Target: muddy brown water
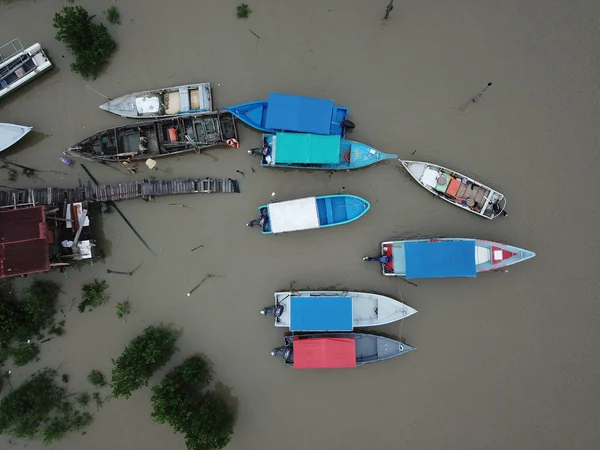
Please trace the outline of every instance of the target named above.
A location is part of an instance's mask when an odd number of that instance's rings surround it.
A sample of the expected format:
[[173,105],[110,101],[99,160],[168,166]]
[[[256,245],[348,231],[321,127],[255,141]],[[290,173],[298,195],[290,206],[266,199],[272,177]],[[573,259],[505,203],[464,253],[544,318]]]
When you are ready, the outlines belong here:
[[[387,2],[329,0],[296,2],[254,1],[249,20],[236,20],[234,1],[119,2],[123,25],[109,27],[121,46],[106,74],[90,83],[69,72],[70,55],[53,37],[52,15],[64,4],[45,0],[0,4],[0,41],[20,37],[25,44],[41,41],[58,67],[0,103],[0,121],[32,125],[36,133],[3,155],[18,163],[46,170],[34,181],[21,176],[15,186],[74,186],[83,171],[60,164],[62,150],[87,135],[125,120],[97,109],[105,100],[85,85],[113,98],[128,92],[198,81],[212,82],[216,107],[264,98],[272,91],[330,98],[351,108],[351,118],[358,126],[349,136],[387,152],[446,165],[488,183],[507,195],[509,216],[489,223],[429,196],[393,161],[350,173],[265,170],[243,150],[259,145],[260,135],[240,125],[241,150],[224,149],[160,161],[158,176],[227,176],[241,180],[242,194],[163,198],[151,204],[133,200],[119,205],[158,256],[147,251],[116,214],[104,215],[103,230],[112,250],[106,261],[73,273],[47,275],[63,284],[62,306],[67,315],[67,335],[44,344],[41,362],[13,372],[13,385],[40,366],[64,364],[72,390],[89,389],[84,377],[95,367],[107,372],[127,342],[149,324],[169,323],[183,332],[173,365],[195,351],[205,352],[215,364],[216,377],[239,403],[239,417],[229,449],[348,449],[376,448],[597,449],[600,444],[598,239],[597,173],[599,136],[599,2],[465,0],[459,3],[436,0],[397,2],[387,22],[382,20]],[[351,370],[292,371],[268,354],[283,336],[258,310],[272,301],[273,291],[287,288],[293,279],[297,288],[333,286],[401,296],[420,313],[386,329],[419,349],[395,360]],[[502,274],[490,274],[471,279],[421,280],[416,287],[380,275],[377,266],[362,262],[384,239],[427,235],[488,238],[534,250],[538,256]],[[97,414],[86,435],[71,434],[52,449],[185,449],[183,438],[150,418],[150,390],[142,389],[129,400],[111,400]],[[266,237],[243,225],[274,192],[276,201],[343,191],[369,199],[373,209],[362,219],[344,227]],[[82,285],[97,277],[109,280],[111,304],[84,315],[68,307]],[[116,169],[87,164],[100,182],[116,182],[128,176]],[[125,324],[116,319],[114,304],[129,297],[134,309]],[[99,18],[111,3],[80,2]],[[106,269],[129,271],[144,262],[133,277],[105,274]],[[493,84],[475,105],[468,101],[491,80]],[[213,274],[189,298],[185,294],[208,274]],[[4,438],[2,448],[25,448]],[[8,173],[1,171],[0,184],[8,184]]]

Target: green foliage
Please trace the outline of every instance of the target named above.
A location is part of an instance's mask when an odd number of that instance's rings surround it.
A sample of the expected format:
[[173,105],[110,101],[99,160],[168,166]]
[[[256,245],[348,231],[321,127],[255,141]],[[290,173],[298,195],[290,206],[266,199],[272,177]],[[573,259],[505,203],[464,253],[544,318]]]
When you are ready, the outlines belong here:
[[35,280],[26,291],[23,301],[23,308],[29,323],[31,336],[37,334],[52,324],[56,311],[54,307],[61,289],[59,284],[51,281],[43,280]]
[[96,79],[107,66],[112,56],[117,51],[118,46],[104,25],[93,23],[87,11],[82,6],[67,6],[54,16],[53,25],[57,30],[56,39],[64,44],[75,56],[75,60],[71,66],[72,70],[87,79]]
[[8,177],[9,181],[13,181],[11,182],[17,181],[18,177],[18,173],[17,171],[13,169],[9,169],[8,172]]
[[105,12],[108,22],[114,25],[119,24],[120,24],[120,13],[118,9],[114,4],[113,6],[109,7]]
[[64,334],[64,327],[66,322],[67,321],[63,320],[62,321],[57,324],[58,323],[54,323],[49,329],[48,332],[53,335],[60,336]]
[[103,387],[107,385],[107,383],[104,375],[101,371],[97,370],[92,370],[88,376],[87,378],[88,382],[94,386],[99,387]]
[[104,304],[109,300],[109,296],[106,292],[108,285],[105,280],[100,281],[95,279],[93,283],[85,284],[82,287],[82,300],[77,307],[80,313],[84,313],[86,308],[94,308]]
[[80,429],[90,424],[93,417],[89,414],[76,411],[67,399],[66,390],[55,383],[54,378],[57,372],[50,370],[46,370],[36,374],[0,400],[0,433],[7,434],[17,438],[40,439],[46,444],[50,444],[63,436],[68,432]]
[[175,431],[184,434],[188,450],[200,450],[223,449],[229,442],[233,434],[233,428],[235,421],[235,414],[225,401],[212,391],[204,391],[210,384],[212,380],[212,369],[208,362],[201,356],[194,356],[187,359],[180,365],[170,371],[159,385],[153,387],[152,401],[153,409],[152,416],[156,422],[169,424]]
[[133,339],[124,350],[120,357],[115,360],[112,372],[111,388],[113,396],[129,398],[135,390],[147,385],[152,375],[170,360],[176,349],[175,345],[177,339],[173,332],[165,328],[152,326],[146,328],[141,335]]
[[36,359],[40,352],[40,346],[34,343],[25,343],[20,345],[12,350],[13,361],[16,367],[21,367],[32,361]]
[[100,393],[98,392],[94,392],[93,394],[93,398],[96,404],[97,408],[101,407],[103,403],[102,398],[101,400]]
[[252,11],[248,5],[244,3],[242,3],[236,7],[236,14],[238,19],[247,19]]
[[128,315],[131,313],[131,305],[129,300],[124,300],[126,301],[121,302],[116,305],[116,312],[117,316],[119,319],[123,319]]
[[83,392],[79,394],[78,394],[75,399],[78,404],[82,407],[83,407],[87,406],[90,400],[90,397],[88,393],[87,392]]

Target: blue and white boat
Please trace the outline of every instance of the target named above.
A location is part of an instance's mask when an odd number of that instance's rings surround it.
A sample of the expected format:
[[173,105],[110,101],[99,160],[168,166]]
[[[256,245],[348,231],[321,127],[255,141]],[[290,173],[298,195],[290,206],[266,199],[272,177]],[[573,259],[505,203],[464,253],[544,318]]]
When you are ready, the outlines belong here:
[[272,203],[259,207],[260,218],[248,223],[247,226],[259,225],[263,234],[275,234],[336,226],[345,224],[356,220],[363,216],[370,208],[369,202],[357,196],[340,194],[316,197],[311,197],[281,202]]
[[365,257],[364,260],[379,262],[382,266],[383,275],[403,277],[409,279],[428,278],[463,277],[475,277],[478,273],[501,269],[514,264],[533,258],[535,253],[521,248],[486,240],[463,238],[443,238],[441,239],[425,239],[386,241],[381,244],[381,257]]
[[261,154],[261,166],[269,167],[337,170],[347,170],[361,168],[388,159],[396,159],[397,155],[384,153],[369,146],[358,142],[343,139],[338,135],[318,135],[306,133],[291,133],[282,132],[275,134],[263,134],[263,146],[247,151],[251,154]]
[[279,131],[300,132],[327,135],[340,135],[344,138],[346,128],[353,129],[356,125],[347,119],[349,108],[341,106],[334,106],[334,101],[286,94],[270,93],[268,100],[261,100],[222,108],[229,111],[237,118],[251,127],[267,133],[275,133]]
[[275,326],[288,328],[293,332],[310,332],[351,331],[356,327],[371,327],[385,325],[409,317],[418,311],[400,301],[378,294],[363,292],[335,291],[288,291],[275,293],[275,305],[261,309],[261,314],[274,316]]

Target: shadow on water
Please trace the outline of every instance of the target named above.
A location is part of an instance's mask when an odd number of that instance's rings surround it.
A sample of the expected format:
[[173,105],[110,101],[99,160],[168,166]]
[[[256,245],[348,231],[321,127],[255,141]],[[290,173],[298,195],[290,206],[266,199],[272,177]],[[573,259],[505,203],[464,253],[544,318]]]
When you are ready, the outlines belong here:
[[[51,81],[59,74],[60,70],[53,62],[51,55],[48,55],[53,65],[48,71],[39,75],[38,77],[31,80],[24,85],[15,90],[10,93],[0,101],[0,110],[10,106],[15,102],[20,99],[20,96],[25,95],[33,89],[43,89],[41,85],[46,84],[46,88],[50,87],[60,82],[60,80],[56,80],[50,84]],[[0,6],[7,1],[5,0],[0,0]],[[18,2],[22,0],[14,0]],[[44,50],[48,54],[45,48]]]
[[52,135],[39,132],[32,130],[25,136],[19,141],[10,147],[10,152],[5,156],[10,156],[13,152],[17,152],[24,149],[32,147],[40,143]]
[[214,391],[215,395],[221,399],[230,407],[233,412],[235,417],[237,418],[239,409],[239,399],[232,395],[232,389],[228,386],[221,382],[216,382],[214,387]]
[[103,203],[89,203],[89,215],[92,222],[92,235],[96,243],[96,249],[99,259],[104,263],[105,258],[111,256],[112,252],[112,242],[106,238],[103,226],[103,214],[111,214],[115,211],[113,208]]

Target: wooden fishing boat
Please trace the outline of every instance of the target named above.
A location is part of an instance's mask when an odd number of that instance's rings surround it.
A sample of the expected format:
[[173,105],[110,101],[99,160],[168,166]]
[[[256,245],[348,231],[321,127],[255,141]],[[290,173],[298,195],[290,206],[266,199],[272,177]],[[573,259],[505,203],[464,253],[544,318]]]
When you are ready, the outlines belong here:
[[27,48],[23,46],[19,39],[15,39],[0,47],[0,98],[5,96],[34,79],[52,67],[52,64],[39,43],[37,43]]
[[333,101],[286,94],[270,93],[268,100],[261,100],[223,108],[229,111],[237,118],[252,128],[268,133],[275,133],[279,131],[302,132],[325,135],[338,135],[345,136],[346,129],[353,129],[356,125],[347,119],[349,109],[342,106],[335,106]]
[[371,327],[385,325],[408,317],[417,311],[404,303],[383,295],[361,292],[335,291],[296,291],[292,292],[275,292],[275,305],[262,309],[261,313],[265,315],[273,314],[275,321],[275,326],[288,328],[293,332],[316,332],[351,331],[356,327]]
[[469,177],[439,165],[431,163],[417,161],[399,160],[411,176],[423,187],[436,196],[452,204],[486,219],[493,219],[501,215],[507,216],[505,209],[506,201],[504,195],[485,185]]
[[261,165],[267,167],[338,170],[347,170],[365,167],[387,159],[396,159],[397,155],[383,153],[367,145],[353,141],[343,139],[338,135],[318,135],[306,133],[289,133],[281,132],[276,134],[263,134],[263,147],[248,150],[249,154],[259,154],[261,158]]
[[128,118],[140,118],[145,119],[171,117],[181,115],[195,115],[213,111],[211,86],[206,82],[138,92],[124,95],[100,105],[100,109]]
[[32,127],[30,127],[19,125],[7,123],[0,123],[0,152],[6,149],[16,143],[32,130]]
[[535,253],[524,249],[496,242],[478,239],[460,238],[443,238],[439,239],[425,239],[386,241],[381,244],[381,257],[365,257],[364,260],[378,262],[382,264],[383,275],[404,277],[408,279],[415,278],[474,277],[479,273],[500,269],[533,258]]
[[65,154],[84,157],[101,162],[120,162],[143,161],[149,158],[155,159],[225,145],[232,140],[237,141],[237,132],[234,118],[228,113],[215,112],[196,116],[182,116],[132,124],[103,130],[81,141],[73,147],[68,149]]
[[276,234],[288,232],[330,227],[345,224],[356,220],[363,216],[370,208],[369,202],[357,196],[340,194],[316,197],[311,197],[288,201],[272,203],[258,207],[261,219],[247,223],[248,227],[263,219],[261,226],[261,233],[266,234]]
[[339,368],[349,368],[394,358],[415,350],[412,346],[390,338],[371,334],[355,333],[326,333],[322,334],[313,334],[290,336],[284,337],[284,346],[271,350],[271,356],[282,356],[285,365],[298,369]]

